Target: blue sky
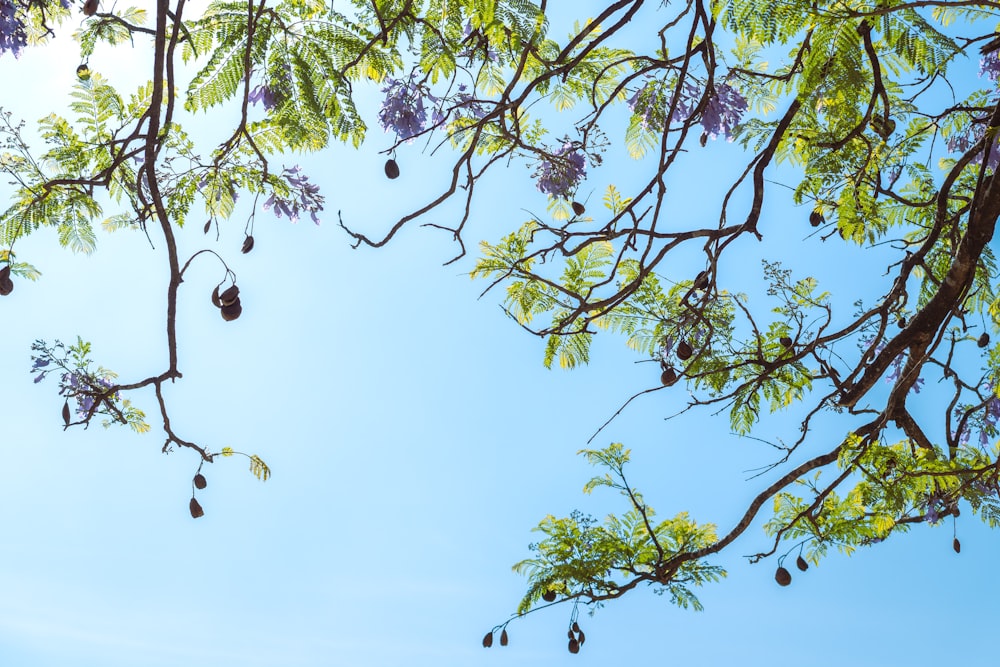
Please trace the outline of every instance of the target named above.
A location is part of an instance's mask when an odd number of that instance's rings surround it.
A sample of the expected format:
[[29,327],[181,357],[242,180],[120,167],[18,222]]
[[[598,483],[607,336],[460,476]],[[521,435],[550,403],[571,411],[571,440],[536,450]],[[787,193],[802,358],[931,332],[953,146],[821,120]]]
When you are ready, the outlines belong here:
[[[375,127],[361,152],[342,147],[300,160],[328,198],[322,226],[257,216],[255,251],[241,256],[242,220],[232,220],[217,243],[193,224],[180,234],[187,255],[207,245],[223,254],[237,274],[245,313],[237,322],[224,323],[208,301],[221,269],[198,259],[182,285],[178,321],[183,379],[167,390],[172,422],[182,437],[262,455],[274,472],[263,485],[235,458],[205,467],[209,487],[198,495],[207,515],[195,522],[186,511],[196,459],[183,451],[162,455],[159,430],[140,436],[119,429],[61,430],[55,382],[31,383],[30,344],[37,338],[92,341],[95,360],[131,379],[165,367],[162,254],[138,234],[101,235],[94,256],[77,256],[58,248],[51,229],[19,242],[18,253],[45,275],[0,301],[0,357],[3,484],[0,493],[0,664],[25,667],[228,666],[622,664],[639,660],[692,665],[889,665],[971,660],[992,655],[995,537],[967,510],[958,522],[962,554],[951,551],[951,527],[921,527],[850,558],[834,554],[781,589],[773,582],[774,558],[750,567],[742,557],[768,544],[757,525],[716,561],[731,571],[727,580],[698,591],[706,612],[681,611],[648,591],[638,591],[580,621],[589,639],[578,656],[565,651],[568,604],[540,612],[510,626],[511,646],[482,650],[480,637],[515,608],[525,584],[509,567],[526,556],[539,518],[580,508],[597,516],[624,509],[615,494],[580,494],[592,471],[575,453],[627,396],[656,384],[658,372],[610,337],[598,337],[591,366],[568,372],[542,369],[542,342],[521,332],[466,274],[473,258],[441,268],[455,250],[444,234],[413,227],[383,250],[352,250],[333,213],[374,232],[422,202],[447,175],[411,145],[400,151],[401,178],[390,183],[381,173],[388,138]],[[728,435],[727,420],[700,413],[664,421],[684,403],[684,392],[658,392],[635,403],[596,442],[622,441],[634,449],[631,479],[662,516],[684,510],[727,531],[763,483],[744,472],[770,461],[768,447]],[[844,258],[809,233],[804,210],[776,207],[761,225],[766,238],[721,278],[735,285],[760,276],[759,257],[790,253],[848,304],[863,294],[864,284],[843,271]],[[53,109],[63,112],[77,62],[71,44],[0,59],[0,90],[36,90],[28,96],[4,95],[4,107],[31,120]],[[513,165],[483,185],[467,247],[545,208],[523,165]],[[674,188],[699,188],[705,201],[715,201],[705,173],[736,160],[737,147],[715,143]],[[609,176],[624,180],[644,169],[611,153],[604,172],[591,172],[593,213]],[[111,51],[91,58],[91,69],[127,80],[131,63]],[[197,117],[198,132],[226,132],[219,115]],[[674,278],[688,277],[701,260],[692,255]],[[796,425],[783,417],[766,423],[787,434]],[[152,394],[134,398],[152,416]],[[677,213],[686,220],[706,214],[694,207]],[[830,418],[831,439],[843,433]]]

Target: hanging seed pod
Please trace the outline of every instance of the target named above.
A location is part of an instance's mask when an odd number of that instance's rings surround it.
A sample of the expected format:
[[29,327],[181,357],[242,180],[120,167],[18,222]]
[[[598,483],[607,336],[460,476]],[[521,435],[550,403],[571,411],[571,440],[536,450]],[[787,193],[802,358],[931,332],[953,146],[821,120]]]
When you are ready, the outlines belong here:
[[80,64],[76,70],[77,77],[82,81],[86,81],[91,78],[91,74],[89,68],[86,64]]
[[189,508],[192,518],[196,519],[204,516],[204,512],[201,506],[193,496],[189,504]]
[[673,384],[677,381],[677,372],[671,367],[667,367],[661,374],[661,378],[660,378],[662,386],[669,386]]
[[507,646],[509,642],[509,638],[506,629],[504,629],[501,634],[500,639],[500,646]]
[[567,632],[567,637],[570,639],[574,639],[575,637],[575,635],[571,628]]
[[6,296],[10,294],[13,290],[14,286],[12,280],[8,277],[4,278],[0,278],[0,296]]
[[709,284],[709,277],[707,271],[701,271],[696,277],[693,282],[693,289],[699,290],[703,290],[707,288]]
[[221,315],[225,321],[232,321],[238,319],[242,312],[241,301],[237,298],[232,304],[226,305],[221,308]]
[[557,595],[555,591],[551,590],[547,590],[541,595],[542,599],[546,602],[552,602],[556,600]]
[[783,336],[779,338],[779,342],[783,347],[788,348],[792,347],[793,343],[792,339],[787,336]]
[[581,631],[579,626],[577,622],[573,622],[571,628],[572,632],[577,633]]
[[579,653],[580,645],[577,639],[571,638],[568,644],[568,649],[570,653],[575,654]]
[[701,147],[705,147],[707,144],[709,137],[709,135],[707,131],[701,134],[699,139],[699,143]]
[[796,565],[799,570],[804,572],[809,568],[808,564],[804,558],[799,554],[796,561]]
[[245,240],[242,246],[241,251],[243,254],[247,254],[253,249],[254,245],[254,239],[252,235],[248,235]]
[[578,642],[581,646],[584,644],[585,640],[585,634],[581,631],[580,631],[577,638]]
[[824,223],[825,219],[823,215],[817,210],[813,210],[809,216],[809,222],[811,226],[816,227]]
[[582,216],[585,212],[585,207],[581,202],[573,201],[571,205],[573,211],[576,216]]
[[234,284],[219,295],[219,300],[222,306],[232,305],[238,301],[239,292],[239,288]]
[[990,343],[990,338],[989,334],[984,332],[977,341],[978,348],[984,348]]
[[792,578],[790,572],[783,567],[778,567],[775,575],[775,579],[778,584],[782,586],[788,586],[791,582]]
[[492,631],[486,634],[482,640],[482,644],[484,648],[490,648],[493,643],[493,635]]
[[210,230],[211,226],[211,219],[209,219],[205,224],[203,228],[203,233],[207,234]]
[[907,319],[904,317],[900,317],[897,322],[897,326],[901,329],[905,328],[907,325]]
[[693,353],[693,349],[688,342],[682,340],[679,344],[676,350],[676,355],[680,360],[685,361],[691,357]]
[[219,289],[218,285],[213,290],[211,298],[212,302],[217,308],[221,308],[222,304],[220,300]]
[[960,542],[958,538],[953,539],[953,548],[956,553],[960,553],[961,551],[961,546]]
[[94,15],[97,11],[99,4],[99,0],[86,0],[81,10],[84,15],[89,17]]
[[397,162],[393,159],[389,159],[385,164],[384,168],[385,174],[389,179],[394,179],[398,178],[400,174],[400,170]]
[[205,489],[207,485],[207,481],[205,477],[201,473],[197,473],[193,478],[193,482],[194,486],[198,489]]
[[69,426],[71,419],[71,414],[67,399],[64,403],[61,413],[65,426]]

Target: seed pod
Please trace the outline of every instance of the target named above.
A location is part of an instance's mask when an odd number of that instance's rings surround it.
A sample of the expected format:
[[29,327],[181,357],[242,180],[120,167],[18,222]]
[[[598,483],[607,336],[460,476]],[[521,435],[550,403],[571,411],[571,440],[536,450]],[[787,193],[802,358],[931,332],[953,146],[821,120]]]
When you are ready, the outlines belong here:
[[242,246],[241,251],[243,254],[247,254],[253,249],[254,245],[254,239],[252,235],[248,235],[245,240]]
[[222,306],[228,306],[238,301],[239,292],[239,288],[234,284],[219,295],[219,299]]
[[708,287],[709,283],[708,271],[701,271],[696,277],[693,282],[693,289],[699,290],[703,290]]
[[799,570],[804,572],[809,568],[808,564],[804,558],[799,554],[796,561],[796,565]]
[[219,289],[218,285],[213,290],[211,298],[212,302],[217,308],[221,308],[222,304],[220,300]]
[[506,629],[504,629],[501,634],[500,641],[500,646],[507,646],[509,642],[509,638]]
[[568,649],[570,653],[575,654],[579,653],[580,645],[577,639],[571,638],[568,644]]
[[579,632],[578,633],[578,638],[577,638],[580,645],[582,646],[585,641],[585,634],[581,631]]
[[0,271],[0,280],[4,280],[9,279],[11,270],[9,264],[3,267]]
[[809,221],[811,226],[816,227],[824,223],[825,219],[823,215],[817,210],[813,210],[809,216]]
[[575,637],[575,635],[571,628],[567,632],[567,637],[570,639],[574,639]]
[[71,420],[71,416],[70,409],[67,401],[69,400],[65,401],[61,412],[62,416],[65,426],[69,425]]
[[89,68],[86,64],[80,64],[76,70],[77,77],[83,81],[89,80],[91,78],[91,74]]
[[789,348],[794,344],[791,338],[787,336],[783,336],[779,338],[779,342],[784,348]]
[[782,586],[787,586],[791,583],[792,577],[788,570],[783,567],[778,567],[775,575],[775,579],[778,584]]
[[677,376],[676,372],[672,367],[668,367],[662,372],[660,380],[663,386],[669,386],[673,384],[677,381]]
[[981,348],[985,348],[990,342],[990,338],[989,334],[984,332],[977,341],[977,345]]
[[705,147],[707,143],[709,136],[708,132],[707,131],[702,133],[699,139],[699,142],[701,147]]
[[204,516],[204,512],[201,506],[193,496],[189,504],[189,508],[192,518],[196,519]]
[[552,602],[556,600],[557,595],[555,591],[551,590],[547,590],[541,595],[542,599],[546,602]]
[[490,648],[493,643],[493,635],[492,631],[486,634],[482,640],[482,644],[484,648]]
[[676,350],[676,354],[679,360],[685,361],[691,357],[693,353],[692,347],[685,341],[681,341],[678,346]]
[[84,15],[89,17],[94,15],[97,11],[99,3],[99,0],[86,0],[81,10]]
[[389,159],[385,164],[384,168],[385,174],[389,179],[396,179],[400,175],[400,171],[399,167],[397,163],[394,159]]
[[582,216],[585,212],[585,207],[581,202],[573,201],[571,206],[573,211],[576,216]]
[[960,553],[961,549],[961,545],[959,540],[956,537],[953,541],[953,548],[956,553]]
[[573,622],[571,628],[571,629],[574,633],[578,633],[580,632],[580,628],[577,622]]
[[207,234],[210,230],[211,226],[211,219],[209,219],[205,224],[203,228],[203,233]]
[[8,277],[4,278],[0,278],[0,296],[6,296],[10,294],[13,290],[14,286],[12,280]]
[[193,482],[194,486],[198,489],[205,489],[207,485],[207,481],[205,477],[201,473],[197,473],[193,478]]
[[234,303],[222,307],[221,312],[222,316],[225,321],[232,321],[237,319],[241,315],[242,311],[240,300],[237,298]]
[[901,329],[905,328],[907,325],[907,319],[904,317],[900,317],[897,322],[897,326]]

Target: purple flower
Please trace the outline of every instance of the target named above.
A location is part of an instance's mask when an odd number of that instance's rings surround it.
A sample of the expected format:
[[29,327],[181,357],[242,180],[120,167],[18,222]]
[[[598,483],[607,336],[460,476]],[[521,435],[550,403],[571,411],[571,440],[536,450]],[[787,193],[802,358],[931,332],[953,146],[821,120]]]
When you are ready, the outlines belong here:
[[415,80],[415,72],[407,80],[387,79],[387,84],[381,91],[387,94],[378,115],[380,124],[385,131],[393,130],[401,140],[408,140],[424,131],[427,121],[427,114],[424,105],[424,98],[434,100],[425,86]]
[[288,217],[291,222],[297,222],[301,212],[308,212],[315,225],[321,224],[317,213],[323,210],[324,197],[319,192],[319,186],[309,182],[308,177],[304,175],[300,175],[301,167],[297,166],[283,170],[282,176],[291,190],[291,197],[286,198],[273,191],[262,206],[265,211],[273,209],[275,216],[281,218],[283,214]]
[[263,106],[266,111],[271,111],[278,107],[282,101],[282,96],[263,83],[251,90],[248,96],[248,100],[255,105],[259,103]]
[[[979,122],[967,125],[962,130],[951,135],[946,140],[946,146],[951,153],[964,153],[968,151],[984,137],[986,128],[986,123]],[[998,148],[996,140],[991,144],[989,157],[986,162],[986,167],[996,172],[1000,165],[1000,148]]]
[[17,6],[13,0],[0,0],[0,56],[5,51],[10,51],[15,58],[19,58],[21,51],[27,44],[25,26],[21,17],[17,15]]
[[732,141],[732,131],[740,121],[747,108],[747,102],[737,90],[726,84],[721,84],[716,89],[716,95],[710,98],[701,119],[701,123],[709,137],[714,138],[720,135],[724,136],[728,141]]
[[579,183],[586,176],[586,166],[584,156],[567,140],[561,147],[543,159],[533,175],[537,179],[537,186],[538,190],[554,197],[571,198]]
[[990,80],[996,82],[1000,76],[1000,57],[998,57],[998,51],[992,51],[983,56],[980,61],[980,67],[979,76],[985,76]]

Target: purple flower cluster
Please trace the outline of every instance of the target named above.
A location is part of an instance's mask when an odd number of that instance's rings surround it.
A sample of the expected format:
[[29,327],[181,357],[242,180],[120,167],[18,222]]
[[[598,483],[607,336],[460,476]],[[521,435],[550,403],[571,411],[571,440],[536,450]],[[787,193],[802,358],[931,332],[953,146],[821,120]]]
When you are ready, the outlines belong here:
[[271,111],[278,107],[283,100],[282,96],[264,84],[260,84],[250,91],[248,98],[249,102],[255,105],[260,103],[266,111]]
[[323,210],[324,197],[319,194],[319,187],[309,182],[308,177],[300,174],[301,168],[297,165],[283,171],[282,176],[290,187],[292,197],[286,198],[273,192],[263,205],[265,211],[273,208],[275,216],[281,218],[283,214],[288,217],[291,222],[297,222],[302,212],[308,212],[314,223],[321,224],[317,213]]
[[459,92],[454,96],[455,104],[452,110],[455,116],[462,117],[462,116],[477,119],[481,119],[485,117],[487,113],[487,109],[485,105],[477,100],[468,92],[466,84],[459,84],[458,89]]
[[[106,379],[78,372],[64,373],[61,377],[61,389],[60,393],[75,398],[77,403],[76,410],[80,417],[86,417],[93,409],[96,399],[113,386],[112,382]],[[120,398],[120,394],[116,392],[109,397],[116,401]]]
[[[987,383],[981,390],[983,394],[991,396],[985,404],[980,422],[979,437],[980,445],[984,447],[989,443],[990,434],[997,433],[1000,420],[1000,399],[997,395],[995,387],[992,383]],[[959,440],[962,445],[967,444],[970,438],[970,428],[965,428],[960,435]],[[957,408],[955,417],[960,418],[962,410]]]
[[1000,52],[995,50],[986,54],[981,58],[979,76],[985,76],[990,80],[996,82],[1000,76]]
[[[720,135],[732,141],[732,132],[748,108],[745,98],[733,87],[727,84],[720,84],[715,87],[714,95],[710,96],[700,119],[700,123],[704,129],[706,137],[716,138]],[[663,129],[668,99],[661,81],[653,79],[647,82],[632,95],[627,102],[630,110],[636,115],[641,117],[643,126],[658,131]],[[685,81],[680,87],[680,94],[670,120],[675,123],[683,123],[692,116],[702,96],[702,90],[691,81]]]
[[539,191],[552,196],[570,199],[581,181],[586,175],[586,165],[584,155],[567,140],[561,147],[543,159],[533,175],[537,180],[537,187]]
[[15,58],[19,57],[21,50],[27,45],[25,26],[20,16],[17,15],[17,6],[13,0],[0,0],[0,56],[5,51],[10,51]]
[[[407,80],[388,78],[386,86],[381,89],[386,95],[378,115],[380,124],[385,131],[393,130],[401,140],[408,140],[424,131],[427,123],[427,113],[424,103],[425,99],[436,101],[423,84],[415,80],[415,72]],[[435,109],[432,120],[435,125],[443,120],[440,110]]]
[[[886,384],[894,384],[901,376],[906,355],[901,353],[893,359],[890,365],[888,373],[885,378]],[[920,389],[924,382],[923,378],[918,377],[910,389],[915,393],[919,393]],[[877,356],[885,349],[888,341],[884,340],[874,349],[874,355]],[[862,349],[866,348],[870,345],[871,339],[867,338],[863,338],[860,342]]]
[[[953,153],[965,153],[985,136],[986,123],[975,123],[966,126],[961,132],[957,132],[948,137],[945,143],[949,151]],[[989,156],[986,162],[986,167],[996,172],[1000,164],[1000,150],[995,139],[990,148]]]

